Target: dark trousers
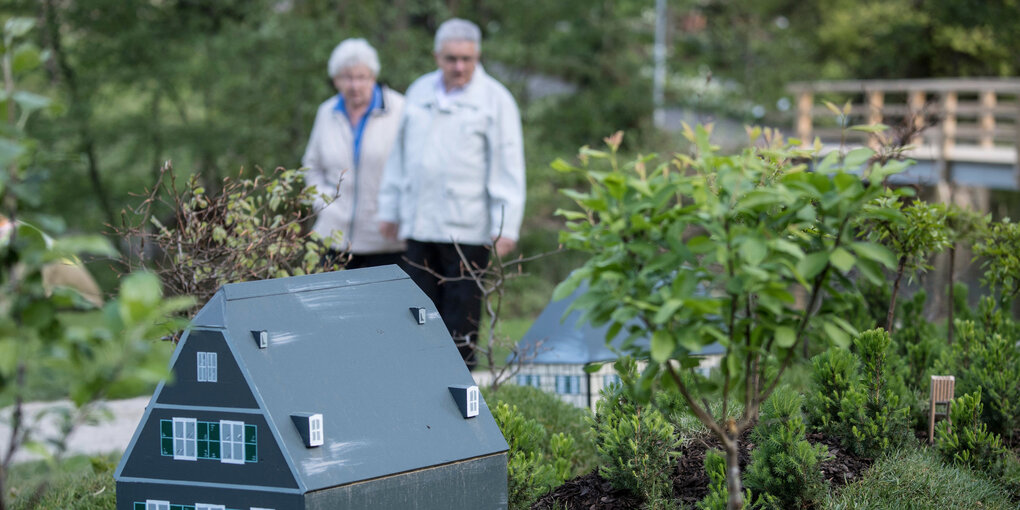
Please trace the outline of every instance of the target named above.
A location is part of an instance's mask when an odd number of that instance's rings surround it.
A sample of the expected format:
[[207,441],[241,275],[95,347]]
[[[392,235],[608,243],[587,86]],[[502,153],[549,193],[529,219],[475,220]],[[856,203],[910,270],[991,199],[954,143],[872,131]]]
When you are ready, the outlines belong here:
[[[404,259],[404,252],[393,252],[389,253],[363,254],[362,255],[352,254],[344,267],[346,269],[355,269],[394,264],[407,271],[407,265]],[[330,266],[343,260],[349,254],[332,249],[328,249],[320,263],[324,266]]]
[[[481,308],[481,293],[476,283],[463,268],[464,263],[457,251],[457,247],[450,243],[437,243],[408,240],[406,255],[408,263],[406,270],[411,277],[433,302],[437,308],[469,369],[473,369],[476,364],[475,350],[477,345],[478,327]],[[471,267],[484,268],[488,263],[490,250],[488,246],[460,244],[460,248]],[[463,280],[440,283],[437,274],[449,278],[457,278],[464,276]],[[422,269],[414,265],[428,268]]]

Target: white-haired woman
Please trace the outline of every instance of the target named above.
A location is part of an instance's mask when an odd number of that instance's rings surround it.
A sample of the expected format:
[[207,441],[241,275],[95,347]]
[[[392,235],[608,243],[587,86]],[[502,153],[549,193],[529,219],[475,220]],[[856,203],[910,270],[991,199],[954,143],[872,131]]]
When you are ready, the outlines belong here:
[[402,241],[384,238],[378,231],[376,217],[378,192],[382,173],[397,133],[404,103],[403,95],[377,83],[380,66],[376,50],[362,38],[343,40],[333,51],[328,62],[328,73],[339,93],[322,103],[319,107],[302,163],[306,169],[306,184],[316,186],[318,193],[327,195],[331,200],[317,200],[318,215],[312,229],[328,240],[338,231],[342,234],[341,241],[332,243],[328,258],[334,262],[347,253],[351,255],[346,267],[352,268],[391,264],[403,265],[402,258],[405,246]]

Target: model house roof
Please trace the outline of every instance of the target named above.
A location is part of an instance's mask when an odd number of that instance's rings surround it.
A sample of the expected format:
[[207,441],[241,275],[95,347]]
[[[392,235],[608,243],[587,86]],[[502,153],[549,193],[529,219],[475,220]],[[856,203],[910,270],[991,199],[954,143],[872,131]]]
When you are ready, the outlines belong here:
[[[550,302],[525,334],[518,344],[519,351],[525,354],[528,363],[543,364],[586,364],[616,360],[628,334],[625,326],[617,336],[607,343],[606,336],[609,328],[609,324],[596,327],[587,322],[582,322],[580,310],[567,310],[573,302],[587,291],[587,284],[582,284],[569,296],[561,300]],[[724,353],[724,349],[718,344],[713,343],[693,356],[707,356]],[[649,348],[650,338],[640,337],[633,341],[632,345],[643,348]],[[636,319],[627,325],[636,324]]]
[[[508,447],[485,404],[479,405],[478,415],[466,420],[448,387],[475,384],[434,305],[403,271],[395,266],[381,267],[224,285],[194,318],[188,335],[203,330],[221,331],[256,403],[262,411],[292,473],[303,491],[312,491],[506,451]],[[307,447],[294,420],[317,413],[322,415],[322,447]],[[189,340],[186,335],[175,353],[173,364]],[[424,308],[424,324],[420,324],[417,308]]]

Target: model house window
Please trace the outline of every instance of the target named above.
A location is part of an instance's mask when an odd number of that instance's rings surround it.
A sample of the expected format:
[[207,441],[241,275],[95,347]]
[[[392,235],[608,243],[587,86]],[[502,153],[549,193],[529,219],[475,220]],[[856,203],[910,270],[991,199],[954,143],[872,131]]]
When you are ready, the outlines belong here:
[[145,505],[145,510],[170,510],[170,505],[169,501],[150,500],[146,500]]
[[621,381],[619,375],[615,374],[608,375],[603,375],[603,387],[607,387],[614,384],[620,384]]
[[245,427],[243,422],[221,420],[219,424],[220,438],[220,458],[221,462],[226,463],[243,464],[245,460],[244,451],[244,443]]
[[248,510],[274,510],[274,509],[258,507],[250,507],[250,509]]
[[477,416],[479,411],[479,391],[477,386],[473,386],[467,390],[467,416],[470,417]]
[[217,382],[217,352],[197,352],[197,378],[198,382]]
[[521,386],[531,386],[536,388],[540,387],[540,377],[537,375],[517,375],[517,384]]
[[[197,421],[197,450],[196,455],[198,460],[204,459],[221,460],[221,427],[220,422]],[[256,425],[239,422],[234,422],[243,424],[244,437],[243,441],[244,463],[252,463],[257,462],[257,432]],[[161,420],[160,432],[161,440],[161,456],[174,456],[173,424],[171,420]],[[189,510],[183,507],[180,509],[172,508],[169,510]]]
[[175,460],[196,460],[197,456],[196,419],[192,418],[173,418],[172,424],[173,452],[173,456]]
[[315,414],[309,417],[309,442],[310,446],[320,446],[324,444],[323,431],[323,418],[321,414]]
[[225,505],[220,505],[201,503],[195,503],[195,510],[225,510]]
[[580,394],[580,376],[574,375],[567,376],[565,375],[556,376],[556,392],[560,394]]

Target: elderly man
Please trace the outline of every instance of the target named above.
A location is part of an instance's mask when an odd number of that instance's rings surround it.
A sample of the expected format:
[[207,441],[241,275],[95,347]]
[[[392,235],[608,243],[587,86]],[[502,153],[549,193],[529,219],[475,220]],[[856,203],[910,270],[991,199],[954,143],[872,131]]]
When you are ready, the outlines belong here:
[[386,238],[407,240],[407,261],[426,270],[411,267],[411,276],[435,303],[469,368],[474,368],[478,318],[481,306],[479,290],[473,281],[446,281],[440,284],[437,276],[456,279],[464,274],[458,247],[471,266],[486,267],[492,248],[502,257],[515,249],[523,214],[525,194],[525,174],[520,116],[514,99],[505,87],[488,75],[479,62],[482,35],[476,24],[460,19],[444,21],[435,35],[434,56],[439,69],[417,79],[407,91],[404,117],[380,187],[378,216],[380,231]]

